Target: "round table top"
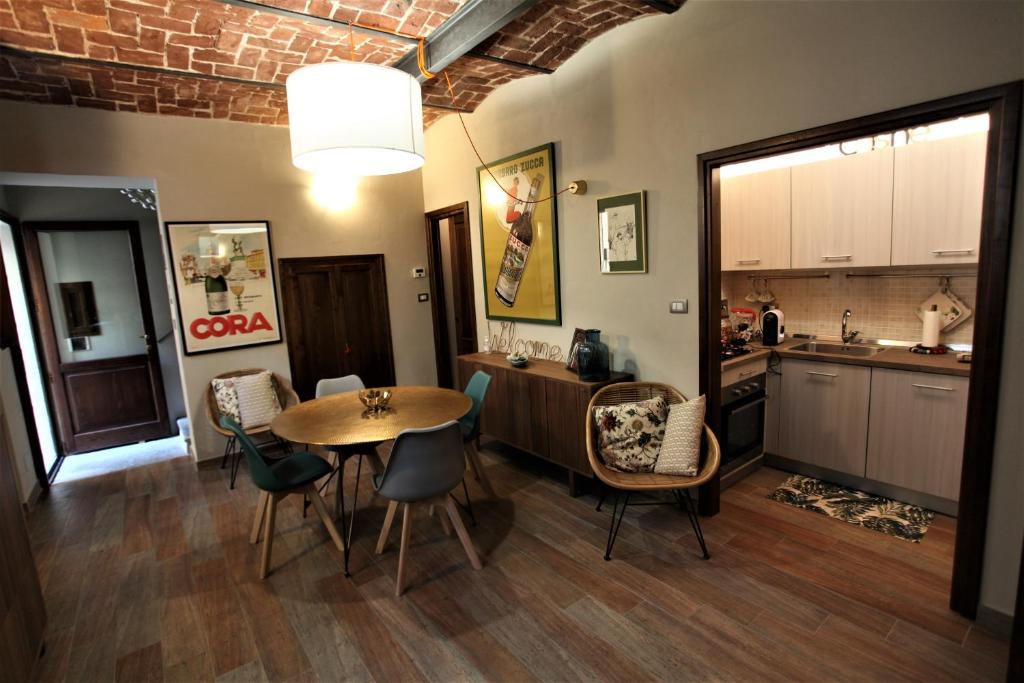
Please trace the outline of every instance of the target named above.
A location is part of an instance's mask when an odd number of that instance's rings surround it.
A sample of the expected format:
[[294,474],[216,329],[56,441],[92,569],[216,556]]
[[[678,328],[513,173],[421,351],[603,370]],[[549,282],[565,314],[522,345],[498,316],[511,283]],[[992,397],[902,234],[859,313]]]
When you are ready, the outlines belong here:
[[464,393],[455,390],[423,386],[403,386],[389,388],[392,394],[387,410],[373,414],[360,402],[357,391],[336,394],[300,403],[283,411],[269,425],[276,435],[292,442],[328,446],[340,446],[379,442],[394,439],[405,429],[433,427],[463,417],[472,408],[472,400]]

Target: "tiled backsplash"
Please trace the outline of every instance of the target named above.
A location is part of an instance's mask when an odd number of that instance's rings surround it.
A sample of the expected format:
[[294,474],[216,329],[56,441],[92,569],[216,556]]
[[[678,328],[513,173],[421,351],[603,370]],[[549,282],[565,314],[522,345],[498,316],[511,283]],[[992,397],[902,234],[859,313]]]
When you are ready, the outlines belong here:
[[[890,278],[868,277],[846,278],[846,271],[833,272],[829,279],[769,279],[769,288],[776,298],[774,305],[784,313],[787,334],[801,333],[835,336],[840,334],[842,312],[848,308],[852,310],[849,329],[858,330],[864,338],[921,341],[922,324],[915,312],[916,308],[939,289],[939,278]],[[976,275],[953,277],[950,290],[972,311],[972,316],[951,330],[940,335],[942,343],[972,343],[973,320],[976,292]],[[724,272],[722,276],[723,294],[728,298],[730,307],[739,306],[760,310],[762,303],[749,303],[744,298],[751,290],[748,272]],[[965,268],[946,268],[940,272],[953,274]]]

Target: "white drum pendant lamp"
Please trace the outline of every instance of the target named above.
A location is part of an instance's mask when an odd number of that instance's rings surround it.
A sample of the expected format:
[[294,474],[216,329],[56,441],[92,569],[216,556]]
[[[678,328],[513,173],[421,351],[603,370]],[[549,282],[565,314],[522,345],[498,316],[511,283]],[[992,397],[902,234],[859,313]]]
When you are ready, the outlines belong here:
[[286,82],[293,164],[300,169],[316,172],[343,172],[360,176],[387,175],[413,170],[423,165],[423,122],[420,84],[411,75],[390,67],[356,62],[331,62],[303,67],[290,74]]

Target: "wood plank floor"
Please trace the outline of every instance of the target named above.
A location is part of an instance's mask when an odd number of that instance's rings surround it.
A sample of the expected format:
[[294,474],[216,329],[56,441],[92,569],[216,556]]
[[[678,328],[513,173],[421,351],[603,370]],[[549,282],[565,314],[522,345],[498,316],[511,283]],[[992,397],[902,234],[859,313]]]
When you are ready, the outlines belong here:
[[602,561],[609,511],[595,512],[595,497],[569,498],[556,472],[530,459],[487,448],[482,453],[499,498],[485,501],[475,485],[477,526],[469,528],[486,566],[473,572],[456,538],[446,537],[436,519],[417,517],[406,595],[394,598],[398,529],[384,556],[372,555],[385,507],[364,478],[351,581],[342,577],[339,555],[313,513],[303,520],[297,496],[281,505],[270,578],[258,580],[258,548],[246,542],[257,497],[243,470],[232,492],[221,469],[196,470],[185,457],[56,487],[28,519],[49,612],[46,652],[35,671],[37,680],[196,681],[350,681],[799,680],[803,681],[1002,680],[1008,646],[946,610],[955,522],[939,517],[921,544],[913,544],[770,501],[765,496],[787,475],[765,468],[723,494],[722,514],[702,521],[713,559],[702,561],[685,515],[670,507],[629,508],[611,563]]

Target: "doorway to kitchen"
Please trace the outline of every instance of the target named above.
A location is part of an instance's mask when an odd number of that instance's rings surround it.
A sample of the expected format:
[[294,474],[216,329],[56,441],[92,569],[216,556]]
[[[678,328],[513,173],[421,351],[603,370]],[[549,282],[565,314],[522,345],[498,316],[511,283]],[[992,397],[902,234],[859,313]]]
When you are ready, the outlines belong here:
[[438,387],[454,388],[455,358],[478,351],[468,203],[464,202],[427,213],[425,217],[428,254],[428,272],[432,310]]
[[[721,302],[723,286],[729,284],[722,272],[723,254],[739,268],[749,266],[771,270],[792,268],[792,260],[784,266],[766,264],[773,255],[753,256],[726,251],[722,228],[725,167],[755,160],[887,135],[899,130],[909,137],[930,124],[987,115],[987,132],[983,137],[983,182],[980,195],[980,234],[977,246],[956,244],[930,248],[930,254],[948,264],[962,257],[976,263],[977,280],[970,374],[958,391],[941,382],[911,381],[912,391],[933,396],[964,396],[966,418],[962,444],[955,537],[949,607],[973,620],[978,614],[995,435],[1009,264],[1009,245],[1020,121],[1021,83],[1017,82],[702,154],[699,158],[700,210],[700,387],[708,398],[708,420],[717,431],[723,429],[723,406],[726,396],[721,341],[722,333]],[[800,365],[797,369],[812,398],[823,382],[843,382],[845,405],[868,406],[875,383],[872,378],[862,401],[854,401],[863,384],[857,377]],[[798,277],[857,277],[850,251],[825,251],[818,255],[825,260],[792,274]],[[701,511],[710,515],[718,512],[720,481],[702,490]],[[888,240],[867,247],[890,250],[919,248],[913,243],[901,244],[894,233]],[[794,244],[778,250],[782,258],[798,259],[802,247]],[[786,197],[787,208],[797,211],[797,197],[791,187]],[[835,346],[848,347],[847,315],[843,315],[843,337]],[[881,392],[880,399],[896,400],[899,387]],[[883,384],[903,381],[883,374]],[[897,211],[900,198],[895,198],[888,210]],[[835,420],[837,416],[822,414],[821,420]],[[816,209],[812,204],[802,208],[813,214]],[[783,403],[791,398],[783,386]],[[844,364],[863,373],[867,368]],[[863,164],[879,161],[865,156]],[[793,363],[807,363],[811,357]],[[853,348],[847,355],[861,352]]]

